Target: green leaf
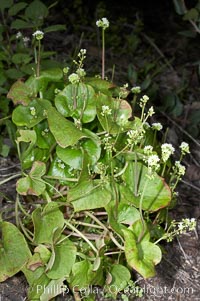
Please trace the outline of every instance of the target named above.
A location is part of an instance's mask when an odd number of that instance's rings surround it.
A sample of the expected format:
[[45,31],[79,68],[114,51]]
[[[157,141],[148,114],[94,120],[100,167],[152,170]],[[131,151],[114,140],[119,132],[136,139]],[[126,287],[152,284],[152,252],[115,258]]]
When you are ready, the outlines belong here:
[[59,146],[57,146],[56,151],[57,156],[66,164],[72,168],[75,169],[79,169],[79,171],[82,167],[83,161],[83,154],[81,150],[82,149],[78,149],[70,147],[64,149]]
[[59,68],[52,68],[47,70],[41,71],[41,72],[39,77],[31,76],[30,76],[26,82],[26,84],[32,92],[32,94],[36,97],[39,91],[40,92],[45,93],[48,85],[51,82],[56,83],[54,82],[59,82],[62,78],[63,77],[63,73],[61,69]]
[[90,285],[93,277],[92,268],[92,264],[87,260],[82,260],[84,261],[77,262],[73,265],[72,272],[73,275],[71,281],[70,280],[72,288],[73,287],[77,287],[78,289],[88,287],[86,286]]
[[6,8],[10,8],[13,4],[13,0],[1,0],[0,3],[0,9],[3,13]]
[[18,30],[21,29],[33,28],[34,26],[34,24],[24,21],[20,19],[18,19],[14,20],[11,24],[11,28],[14,29]]
[[102,78],[97,78],[93,77],[91,78],[87,78],[85,79],[86,83],[93,87],[96,93],[98,93],[100,92],[108,96],[114,96],[112,95],[118,96],[120,91],[120,90],[117,86],[110,82],[105,80],[100,79]]
[[55,260],[53,265],[50,271],[47,272],[47,276],[51,279],[57,279],[65,277],[69,277],[70,274],[76,258],[76,248],[74,244],[69,239],[65,239],[64,241],[59,244],[55,245],[54,251],[55,253]]
[[[59,278],[61,279],[52,280],[47,284],[49,285],[43,286],[43,292],[40,296],[40,301],[47,301],[55,299],[53,298],[63,293],[64,291],[65,283],[64,285],[65,278]],[[36,300],[34,299],[36,298],[32,299],[30,300]]]
[[26,263],[31,256],[31,253],[29,249],[25,239],[22,233],[19,231],[17,227],[12,224],[8,222],[2,222],[0,223],[0,227],[2,234],[2,240],[0,240],[0,254],[1,252],[0,261],[0,282],[4,282],[3,281],[19,272]]
[[187,9],[185,5],[185,1],[183,0],[173,0],[174,5],[176,13],[180,15],[184,15],[187,11]]
[[29,128],[32,128],[43,120],[47,118],[47,110],[51,107],[51,103],[47,100],[43,99],[34,99],[26,106],[20,105],[16,108],[13,110],[12,119],[14,123],[18,126],[25,126]]
[[33,282],[29,288],[28,293],[28,300],[40,301],[41,300],[40,297],[42,295],[46,292],[47,296],[48,295],[48,291],[46,291],[47,286],[50,284],[50,279],[45,275],[47,274],[43,273],[39,276],[40,277],[34,280],[36,281]]
[[45,33],[58,31],[65,30],[66,30],[66,25],[58,24],[57,25],[53,25],[46,27],[44,31]]
[[197,21],[199,17],[199,13],[197,9],[193,8],[191,8],[191,9],[187,11],[183,17],[183,20],[190,21],[188,20],[193,20],[195,22]]
[[32,62],[32,58],[29,54],[21,53],[16,53],[18,54],[14,54],[12,57],[12,62],[15,64],[28,64],[31,60]]
[[37,135],[37,143],[36,143],[39,148],[45,149],[49,149],[55,142],[55,140],[49,129],[48,125],[47,120],[45,120],[37,124],[34,128],[35,131]]
[[94,120],[96,116],[96,107],[95,92],[93,88],[91,86],[81,83],[77,85],[70,84],[65,87],[63,91],[62,91],[56,96],[55,100],[55,104],[58,110],[63,116],[68,117],[72,117],[77,119],[84,123],[86,123],[90,122]]
[[52,244],[53,242],[53,234],[56,230],[61,232],[64,225],[64,218],[62,213],[59,209],[58,205],[56,202],[53,202],[46,204],[43,210],[40,207],[35,209],[32,214],[32,217],[34,225],[34,242],[37,244],[44,243],[48,243]]
[[30,19],[36,22],[38,21],[36,20],[41,20],[48,16],[48,10],[47,6],[42,3],[42,2],[38,0],[33,0],[27,8],[26,7],[25,14],[26,18]]
[[[169,187],[166,183],[163,178],[160,177],[156,174],[153,179],[149,179],[145,176],[148,174],[148,168],[144,165],[140,163],[135,164],[134,162],[130,162],[127,168],[122,177],[128,187],[132,193],[132,198],[129,192],[130,198],[128,201],[134,205],[139,209],[141,195],[143,195],[142,206],[142,210],[146,210],[151,212],[159,210],[161,208],[168,206],[171,200],[171,191]],[[129,198],[127,192],[125,196]],[[145,184],[148,180],[148,185]],[[136,190],[137,195],[134,194]]]
[[112,291],[112,297],[116,298],[119,291],[123,290],[128,284],[129,280],[131,279],[131,275],[128,269],[124,266],[120,264],[114,264],[111,269],[110,272],[112,279],[111,283],[109,284],[109,288],[116,288],[110,291]]
[[[131,225],[140,218],[140,214],[138,210],[134,207],[130,206],[130,204],[128,204],[120,203],[118,207],[118,220],[117,218],[118,223],[121,223]],[[122,199],[121,201],[123,201]]]
[[58,112],[53,108],[51,108],[47,110],[47,112],[49,127],[58,144],[59,145],[64,148],[68,146],[76,144],[79,140],[87,136],[80,131],[80,130],[75,127],[74,123],[66,119]]
[[53,161],[52,161],[48,172],[48,176],[50,176],[54,177],[58,180],[61,185],[74,186],[74,181],[70,181],[71,178],[75,179],[70,167],[65,165],[62,161],[60,163],[60,159],[57,157],[55,157]]
[[[159,263],[162,257],[162,253],[159,247],[151,242],[149,242],[149,234],[146,229],[143,229],[143,225],[140,220],[134,224],[128,229],[123,229],[124,236],[125,240],[125,253],[126,259],[129,265],[133,268],[145,278],[149,278],[155,276],[155,265]],[[142,232],[143,236],[139,242],[138,240],[140,236]]]
[[45,174],[46,170],[46,166],[43,162],[35,161],[34,162],[32,168],[30,172],[26,177],[22,178],[17,181],[17,186],[16,188],[18,193],[22,195],[27,195],[27,194],[39,196],[40,195],[45,191],[46,187],[45,183],[42,181],[41,177]]
[[19,80],[13,84],[10,89],[7,96],[9,98],[13,100],[14,105],[20,104],[24,104],[22,105],[26,106],[30,103],[31,99],[30,100],[31,91],[26,85],[25,83],[20,80]]
[[112,196],[110,191],[109,189],[109,185],[101,185],[99,181],[97,179],[96,181],[92,181],[88,182],[89,181],[79,183],[79,184],[69,190],[68,195],[68,202],[72,202],[75,211],[87,210],[92,209],[104,207],[110,202]]
[[81,144],[84,150],[88,157],[88,163],[92,165],[93,165],[99,160],[101,153],[101,142],[98,136],[94,133],[87,129],[83,129],[83,133],[85,133],[89,139],[83,139],[82,143]]
[[[128,120],[132,115],[132,111],[131,107],[128,103],[127,101],[120,99],[115,99],[108,96],[102,94],[98,94],[96,98],[97,106],[97,115],[100,123],[104,130],[107,131],[112,134],[117,134],[121,132],[126,131],[129,124]],[[108,106],[111,110],[111,115],[102,116],[102,107],[104,106]]]
[[11,6],[8,11],[9,16],[14,16],[16,15],[27,6],[27,3],[23,2],[18,2],[20,3],[17,3]]

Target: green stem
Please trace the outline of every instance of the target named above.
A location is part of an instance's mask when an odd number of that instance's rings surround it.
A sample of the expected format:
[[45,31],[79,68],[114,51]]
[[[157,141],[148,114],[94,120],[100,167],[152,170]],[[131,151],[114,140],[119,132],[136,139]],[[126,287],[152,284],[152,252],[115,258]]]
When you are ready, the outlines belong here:
[[139,210],[142,223],[143,228],[138,238],[138,242],[140,242],[143,237],[145,228],[145,224],[142,211],[142,207],[144,195],[146,189],[149,182],[149,181],[148,177],[144,185],[142,193],[140,199],[139,206]]
[[102,27],[102,79],[104,79],[105,75],[105,31]]
[[81,232],[75,227],[65,220],[65,225],[66,223],[67,227],[71,228],[71,230],[72,230],[77,233],[78,233],[80,237],[84,239],[96,254],[98,255],[98,251],[95,247],[87,238],[87,237],[84,236],[82,232]]
[[40,75],[40,63],[41,49],[41,43],[39,39],[38,43],[38,47],[37,60],[37,66],[36,73],[36,77],[39,77]]

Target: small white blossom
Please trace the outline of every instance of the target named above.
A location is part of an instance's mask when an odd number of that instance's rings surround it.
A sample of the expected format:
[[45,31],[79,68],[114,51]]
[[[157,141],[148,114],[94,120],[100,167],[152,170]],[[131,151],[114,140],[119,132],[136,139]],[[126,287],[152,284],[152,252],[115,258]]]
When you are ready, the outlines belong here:
[[103,30],[104,30],[109,27],[109,23],[108,19],[104,17],[104,18],[98,20],[96,23],[97,26],[103,28]]
[[141,87],[139,86],[134,86],[136,87],[132,87],[131,90],[132,93],[137,94],[141,93]]
[[35,117],[36,113],[35,107],[30,107],[30,111],[32,112],[30,112],[33,117],[34,115]]
[[182,177],[180,176],[184,176],[186,170],[185,166],[181,165],[180,162],[181,161],[175,161],[174,170],[177,175],[177,176]]
[[173,144],[165,143],[161,145],[162,157],[162,159],[165,163],[169,158],[175,151],[174,147],[171,145]]
[[151,180],[154,176],[154,173],[158,170],[160,166],[159,161],[160,163],[160,160],[158,156],[159,155],[153,154],[149,156],[146,161],[147,161],[148,167],[148,175],[147,175]]
[[43,38],[44,34],[45,33],[39,30],[36,31],[32,34],[34,38],[35,37],[37,40],[41,40]]
[[189,147],[188,143],[184,142],[182,142],[180,146],[181,152],[184,156],[186,153],[190,153]]
[[22,33],[21,32],[17,32],[16,37],[16,39],[20,39],[22,37]]
[[146,105],[147,101],[148,103],[149,97],[146,95],[142,95],[144,96],[140,98],[140,104],[139,102],[140,107],[144,107],[142,106]]
[[153,148],[151,145],[148,145],[144,147],[144,153],[145,155],[149,155],[152,154]]
[[162,130],[163,127],[161,123],[153,123],[152,125],[152,129],[155,130],[159,131]]
[[78,68],[76,71],[76,72],[79,76],[80,77],[84,77],[86,74],[85,70],[82,68]]
[[151,117],[154,113],[155,115],[155,112],[153,107],[152,105],[149,109],[148,113],[148,117],[149,115]]
[[130,130],[127,132],[127,136],[130,138],[127,139],[127,143],[130,145],[134,144],[135,145],[137,144],[143,139],[145,131],[144,131],[143,127],[140,127],[136,130]]
[[112,113],[112,109],[108,108],[110,107],[106,105],[104,105],[103,104],[102,109],[101,115],[103,116],[107,115],[111,115]]
[[63,72],[65,75],[68,74],[69,70],[69,67],[64,67],[63,70]]
[[74,73],[73,73],[69,75],[68,79],[71,84],[78,84],[80,82],[80,78],[78,74]]
[[28,43],[30,40],[30,38],[28,37],[23,37],[23,42],[25,47],[28,47]]

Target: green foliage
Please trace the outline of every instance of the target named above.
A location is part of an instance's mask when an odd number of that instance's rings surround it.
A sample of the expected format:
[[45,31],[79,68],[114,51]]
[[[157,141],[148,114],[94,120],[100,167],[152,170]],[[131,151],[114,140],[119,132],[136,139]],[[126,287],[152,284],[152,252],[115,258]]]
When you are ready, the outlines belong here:
[[[54,70],[46,75],[42,71],[41,74],[40,79],[34,80],[34,76],[29,78],[29,82],[25,88],[22,78],[36,73],[36,62],[38,58],[33,56],[36,50],[37,44],[32,34],[40,27],[46,33],[61,30],[65,30],[65,25],[56,25],[45,27],[45,21],[48,17],[52,6],[48,8],[41,0],[35,0],[30,3],[28,1],[24,1],[16,3],[13,1],[6,1],[2,0],[0,4],[2,23],[0,26],[0,94],[0,129],[2,134],[2,138],[0,140],[0,155],[7,156],[10,150],[10,146],[4,143],[3,137],[10,136],[9,137],[13,145],[15,145],[15,137],[13,134],[16,130],[15,126],[9,122],[7,122],[10,117],[9,115],[12,110],[12,103],[7,101],[6,96],[11,84],[17,80],[16,84],[21,92],[17,91],[19,99],[14,101],[14,105],[20,102],[24,102],[29,101],[29,97],[34,96],[29,94],[29,88],[31,88],[31,94],[38,90],[42,91],[41,86],[44,88],[47,86],[50,79],[56,81],[63,76],[61,71],[61,76]],[[48,65],[48,69],[54,65],[55,61],[48,59],[56,53],[53,52],[43,51],[43,59],[41,67]],[[15,100],[15,94],[14,96],[10,90],[9,98]],[[60,66],[57,61],[57,66]]]
[[[163,149],[157,140],[155,129],[151,126],[147,129],[146,121],[154,114],[153,106],[149,108],[147,102],[149,98],[145,95],[138,100],[142,116],[133,116],[132,108],[126,97],[134,93],[128,86],[118,87],[106,80],[98,78],[86,78],[83,66],[85,50],[80,51],[76,64],[77,70],[67,77],[66,71],[59,68],[42,69],[41,52],[43,32],[36,30],[34,38],[36,57],[35,74],[23,80],[18,79],[11,86],[7,95],[16,107],[12,113],[12,120],[17,129],[16,136],[16,144],[21,167],[21,178],[17,181],[16,188],[18,194],[16,206],[16,212],[22,211],[16,217],[20,230],[10,223],[1,221],[2,237],[0,244],[0,251],[4,254],[1,258],[0,282],[20,271],[24,273],[30,286],[27,299],[48,301],[65,291],[71,291],[77,300],[85,296],[89,300],[94,300],[94,294],[86,291],[88,286],[103,286],[106,295],[116,299],[120,291],[125,301],[127,296],[125,291],[134,286],[131,279],[132,269],[146,278],[155,276],[155,266],[162,260],[162,253],[158,243],[161,239],[170,239],[170,230],[165,236],[165,231],[162,227],[163,222],[168,223],[167,219],[159,219],[163,212],[170,206],[175,188],[185,169],[178,161],[175,168],[171,167],[169,156],[173,153],[163,155]],[[2,2],[0,7],[2,11],[8,8],[11,16],[23,11],[25,16],[12,21],[12,28],[34,28],[42,25],[43,20],[48,14],[48,9],[42,2],[35,0],[29,5],[23,2],[13,5],[13,2]],[[26,205],[21,204],[21,196],[33,201],[31,215],[26,210]],[[28,57],[20,54],[13,59],[16,64],[26,61],[26,65],[30,64]],[[183,144],[181,157],[189,151],[188,146]],[[101,20],[108,26],[107,18]],[[134,103],[138,95],[134,94],[133,99]],[[51,29],[60,29],[60,25]],[[33,200],[40,200],[36,205]],[[173,236],[178,232],[173,229]]]

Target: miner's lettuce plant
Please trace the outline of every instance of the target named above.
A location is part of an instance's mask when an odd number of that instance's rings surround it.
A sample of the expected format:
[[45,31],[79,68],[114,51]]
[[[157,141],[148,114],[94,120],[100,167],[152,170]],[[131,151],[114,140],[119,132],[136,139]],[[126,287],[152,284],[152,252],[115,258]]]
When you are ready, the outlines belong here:
[[[70,73],[68,68],[58,69],[40,70],[40,59],[37,60],[36,72],[25,81],[19,80],[13,84],[7,96],[12,100],[15,106],[12,116],[13,123],[17,126],[17,135],[16,142],[21,168],[20,178],[17,182],[16,217],[17,226],[2,220],[1,225],[2,236],[0,264],[0,282],[20,271],[24,273],[30,286],[28,300],[49,300],[64,291],[73,293],[76,300],[80,300],[81,289],[91,286],[104,287],[104,292],[116,299],[118,293],[125,291],[130,284],[132,271],[136,271],[144,278],[154,277],[155,267],[162,259],[162,252],[158,242],[164,239],[168,241],[178,234],[194,229],[196,220],[188,220],[178,226],[176,222],[170,220],[167,213],[175,196],[175,187],[185,171],[179,160],[172,165],[170,157],[175,150],[172,146],[166,143],[162,145],[157,141],[156,132],[163,127],[159,124],[149,125],[148,120],[154,113],[154,108],[148,105],[149,97],[141,94],[140,88],[129,89],[127,85],[119,87],[104,79],[87,77],[84,68],[84,61],[86,57],[86,49],[81,49],[74,64],[75,69]],[[141,111],[141,116],[134,116],[132,108],[126,99],[132,95],[134,103],[138,100]],[[189,152],[188,145],[184,142],[181,146],[181,157]],[[43,36],[42,31],[35,31],[34,36],[41,44]],[[94,292],[86,297],[94,301]],[[97,23],[105,30],[102,24]]]

